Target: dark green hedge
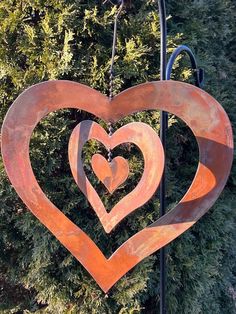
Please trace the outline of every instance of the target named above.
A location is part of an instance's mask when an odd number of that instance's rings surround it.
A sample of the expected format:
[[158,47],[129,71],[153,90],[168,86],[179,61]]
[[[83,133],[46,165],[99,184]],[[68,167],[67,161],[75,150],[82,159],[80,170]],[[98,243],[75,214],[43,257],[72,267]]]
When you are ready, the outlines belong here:
[[[7,178],[1,160],[0,167],[0,230],[0,313],[142,313],[158,313],[159,293],[159,253],[149,257],[131,271],[113,287],[107,298],[83,268],[37,220],[25,207],[16,195]],[[103,5],[102,1],[58,0],[0,0],[0,115],[1,121],[12,102],[26,87],[41,81],[53,79],[68,79],[86,84],[108,94],[108,73],[110,61],[113,23],[115,11],[108,3]],[[192,229],[168,246],[168,285],[167,294],[168,314],[208,313],[221,314],[236,313],[235,303],[236,285],[235,249],[236,233],[235,223],[236,217],[236,169],[234,165],[227,187],[216,204]],[[37,178],[47,194],[64,213],[85,230],[98,245],[109,254],[130,236],[156,219],[159,213],[159,203],[157,197],[123,221],[110,237],[105,234],[97,218],[71,178],[67,155],[68,139],[74,126],[81,120],[92,117],[85,113],[72,110],[61,110],[50,115],[39,124],[32,137],[31,146],[31,159]],[[235,53],[236,43],[235,15],[236,9],[234,0],[205,0],[199,1],[179,0],[168,0],[167,4],[168,16],[168,54],[179,44],[188,44],[197,56],[200,66],[204,68],[206,75],[205,89],[210,92],[224,107],[235,127],[236,123]],[[115,69],[115,92],[143,82],[159,79],[159,64],[160,38],[158,12],[155,1],[136,1],[122,13],[119,26],[118,45]],[[185,193],[194,175],[198,158],[198,150],[193,136],[185,125],[175,117],[171,116],[168,130],[167,175],[167,194],[168,208],[172,207]],[[110,198],[91,172],[89,160],[93,153],[103,148],[91,141],[84,148],[86,171],[108,208],[134,186],[141,174],[143,165],[139,152],[132,146],[124,146],[120,153],[128,158],[132,175],[125,190],[119,190],[114,198]],[[158,131],[159,112],[147,112],[124,118],[115,128],[130,121],[144,121]],[[175,65],[173,79],[193,82],[188,59],[181,56]]]

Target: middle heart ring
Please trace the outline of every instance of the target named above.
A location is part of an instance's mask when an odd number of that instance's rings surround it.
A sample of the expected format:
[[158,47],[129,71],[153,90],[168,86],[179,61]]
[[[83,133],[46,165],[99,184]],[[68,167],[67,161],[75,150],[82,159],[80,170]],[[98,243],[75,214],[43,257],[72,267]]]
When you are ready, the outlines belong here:
[[[95,122],[89,120],[85,120],[78,124],[72,132],[69,143],[69,160],[72,173],[75,181],[80,189],[86,197],[98,216],[106,232],[110,233],[115,226],[129,214],[146,203],[154,194],[160,183],[164,168],[165,159],[162,144],[158,135],[150,126],[141,122],[136,122],[130,123],[120,128],[110,137],[103,128]],[[91,139],[99,141],[108,149],[114,149],[115,147],[124,143],[132,143],[136,145],[142,153],[144,160],[144,170],[141,178],[136,187],[116,204],[109,213],[105,209],[104,205],[96,191],[91,184],[84,171],[82,159],[82,152],[84,144]],[[114,183],[116,178],[106,178],[105,184],[110,192],[113,192],[117,186],[121,184],[127,179],[129,170],[127,162],[121,157],[116,157],[112,160],[117,163],[117,158],[119,159],[119,164],[123,173],[117,175],[118,181]],[[102,181],[103,176],[99,167],[104,161],[101,155],[95,154],[92,159],[92,166],[98,178]],[[115,175],[115,171],[111,170],[110,175]]]

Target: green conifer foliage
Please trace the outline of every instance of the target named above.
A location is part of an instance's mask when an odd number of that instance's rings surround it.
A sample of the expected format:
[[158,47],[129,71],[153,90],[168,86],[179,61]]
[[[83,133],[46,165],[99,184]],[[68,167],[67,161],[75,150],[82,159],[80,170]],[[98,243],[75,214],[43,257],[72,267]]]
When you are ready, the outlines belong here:
[[[0,160],[0,313],[86,314],[91,313],[113,314],[136,313],[158,313],[159,293],[159,253],[154,254],[142,262],[119,281],[106,297],[87,272],[75,259],[26,208],[12,188]],[[113,24],[116,9],[107,3],[103,5],[102,1],[62,0],[0,0],[0,116],[1,122],[13,101],[25,88],[42,81],[56,79],[66,79],[81,82],[108,94],[108,90]],[[167,306],[170,314],[208,313],[221,314],[235,313],[236,270],[235,266],[236,216],[236,168],[234,164],[226,189],[214,207],[190,230],[169,245],[167,250],[168,272]],[[129,237],[159,217],[159,203],[157,195],[144,206],[125,219],[110,236],[106,235],[97,218],[87,201],[79,191],[71,176],[67,154],[68,139],[75,125],[82,120],[89,118],[99,120],[84,112],[73,110],[60,110],[49,115],[36,127],[31,142],[31,161],[37,178],[46,194],[66,215],[86,232],[108,256]],[[236,122],[236,86],[233,78],[236,71],[235,60],[235,15],[236,9],[234,0],[204,0],[200,1],[168,0],[167,5],[168,15],[168,54],[180,44],[188,44],[195,52],[200,66],[204,68],[206,75],[205,89],[209,92],[223,105],[235,128]],[[160,37],[157,4],[151,0],[146,1],[136,0],[122,12],[119,25],[115,73],[115,93],[143,82],[159,79],[159,65]],[[170,116],[167,145],[167,200],[169,209],[179,201],[186,191],[195,173],[198,157],[197,146],[193,136],[186,126],[174,116]],[[142,174],[143,164],[140,152],[130,144],[119,148],[114,152],[128,159],[131,171],[127,186],[118,190],[112,198],[91,172],[90,158],[96,152],[106,153],[104,147],[91,140],[84,148],[85,171],[108,209],[128,192],[132,190]],[[153,111],[139,113],[125,118],[114,126],[115,130],[130,121],[143,121],[159,131],[159,112]],[[192,82],[192,74],[189,68],[189,60],[182,55],[175,64],[173,79]],[[105,127],[104,121],[98,121]]]

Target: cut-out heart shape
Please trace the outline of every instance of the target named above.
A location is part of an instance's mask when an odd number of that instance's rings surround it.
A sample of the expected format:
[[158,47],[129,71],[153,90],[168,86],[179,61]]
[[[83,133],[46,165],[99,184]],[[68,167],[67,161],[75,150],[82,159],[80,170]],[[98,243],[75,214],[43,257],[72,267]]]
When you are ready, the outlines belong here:
[[111,195],[121,184],[125,182],[128,177],[129,171],[129,165],[127,161],[123,157],[119,156],[114,158],[109,162],[101,155],[100,154],[96,154],[92,156],[92,158],[91,163],[93,171],[98,178],[105,186]]
[[[225,185],[231,168],[233,157],[233,139],[231,125],[226,113],[217,101],[210,95],[196,87],[185,83],[172,81],[153,82],[142,84],[127,90],[118,95],[110,102],[108,98],[97,91],[78,83],[66,81],[48,81],[29,88],[18,97],[10,108],[3,123],[2,134],[2,154],[6,170],[11,181],[18,194],[26,205],[31,211],[83,265],[93,277],[101,288],[106,292],[125,274],[138,263],[179,236],[193,225],[214,203],[219,196]],[[159,109],[174,114],[186,122],[195,135],[199,148],[199,162],[196,174],[190,187],[180,202],[164,216],[134,235],[119,247],[108,260],[94,242],[77,226],[69,219],[49,200],[40,187],[34,175],[29,158],[29,146],[31,134],[39,121],[50,112],[63,108],[74,108],[86,111],[106,121],[114,122],[128,115],[138,111]]]
[[[120,128],[110,137],[101,126],[93,121],[85,120],[78,124],[72,133],[69,143],[69,160],[73,176],[77,184],[88,200],[95,211],[105,230],[108,233],[125,217],[139,207],[146,203],[155,192],[160,182],[164,167],[164,154],[161,142],[155,131],[149,126],[140,122],[136,122],[130,123]],[[108,149],[113,149],[117,146],[126,142],[133,143],[141,150],[144,160],[144,169],[143,174],[138,184],[135,189],[123,198],[113,207],[108,214],[99,196],[87,178],[84,169],[81,155],[84,144],[91,139],[99,140]]]

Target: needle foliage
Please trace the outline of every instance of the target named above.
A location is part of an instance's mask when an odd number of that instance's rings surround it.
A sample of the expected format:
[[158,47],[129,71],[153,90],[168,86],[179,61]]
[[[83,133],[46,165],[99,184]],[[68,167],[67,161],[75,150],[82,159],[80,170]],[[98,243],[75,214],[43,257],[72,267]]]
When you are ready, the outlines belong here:
[[[6,175],[2,161],[0,163],[0,313],[84,314],[93,313],[109,314],[158,313],[159,301],[159,253],[154,254],[142,262],[119,281],[106,296],[82,266],[29,211],[17,196]],[[88,85],[108,94],[113,24],[116,8],[107,2],[92,0],[87,1],[79,0],[0,0],[0,117],[1,121],[14,100],[25,88],[42,81],[57,79],[68,79]],[[234,164],[227,186],[214,207],[191,229],[167,247],[168,272],[167,277],[167,313],[172,314],[207,313],[221,314],[236,313],[236,249],[236,168]],[[128,238],[158,218],[159,214],[158,192],[147,204],[123,220],[110,236],[106,235],[93,210],[72,179],[67,154],[69,136],[76,124],[85,119],[94,119],[106,128],[103,122],[85,112],[67,109],[54,112],[41,121],[33,133],[30,145],[32,165],[37,178],[46,194],[63,212],[92,238],[107,257]],[[236,9],[234,0],[168,0],[167,4],[168,18],[168,55],[180,44],[187,44],[192,48],[201,66],[205,71],[205,90],[211,93],[223,106],[228,113],[234,128],[236,124],[236,88],[235,84],[236,62],[236,40],[235,15]],[[135,0],[122,13],[119,21],[114,87],[115,93],[140,83],[159,79],[160,32],[157,5],[155,1],[145,1]],[[167,138],[167,201],[169,210],[177,203],[188,189],[197,167],[198,151],[195,139],[185,124],[174,116],[170,116]],[[127,182],[111,197],[92,172],[90,161],[93,154],[99,152],[106,155],[104,148],[98,143],[91,141],[84,146],[83,155],[86,173],[108,210],[120,199],[134,188],[143,171],[143,161],[140,152],[132,145],[122,145],[114,154],[124,156],[129,161],[130,175]],[[114,126],[114,130],[131,121],[143,121],[159,132],[159,111],[139,113],[125,118]],[[192,75],[187,57],[183,55],[175,63],[172,79],[193,83]]]

